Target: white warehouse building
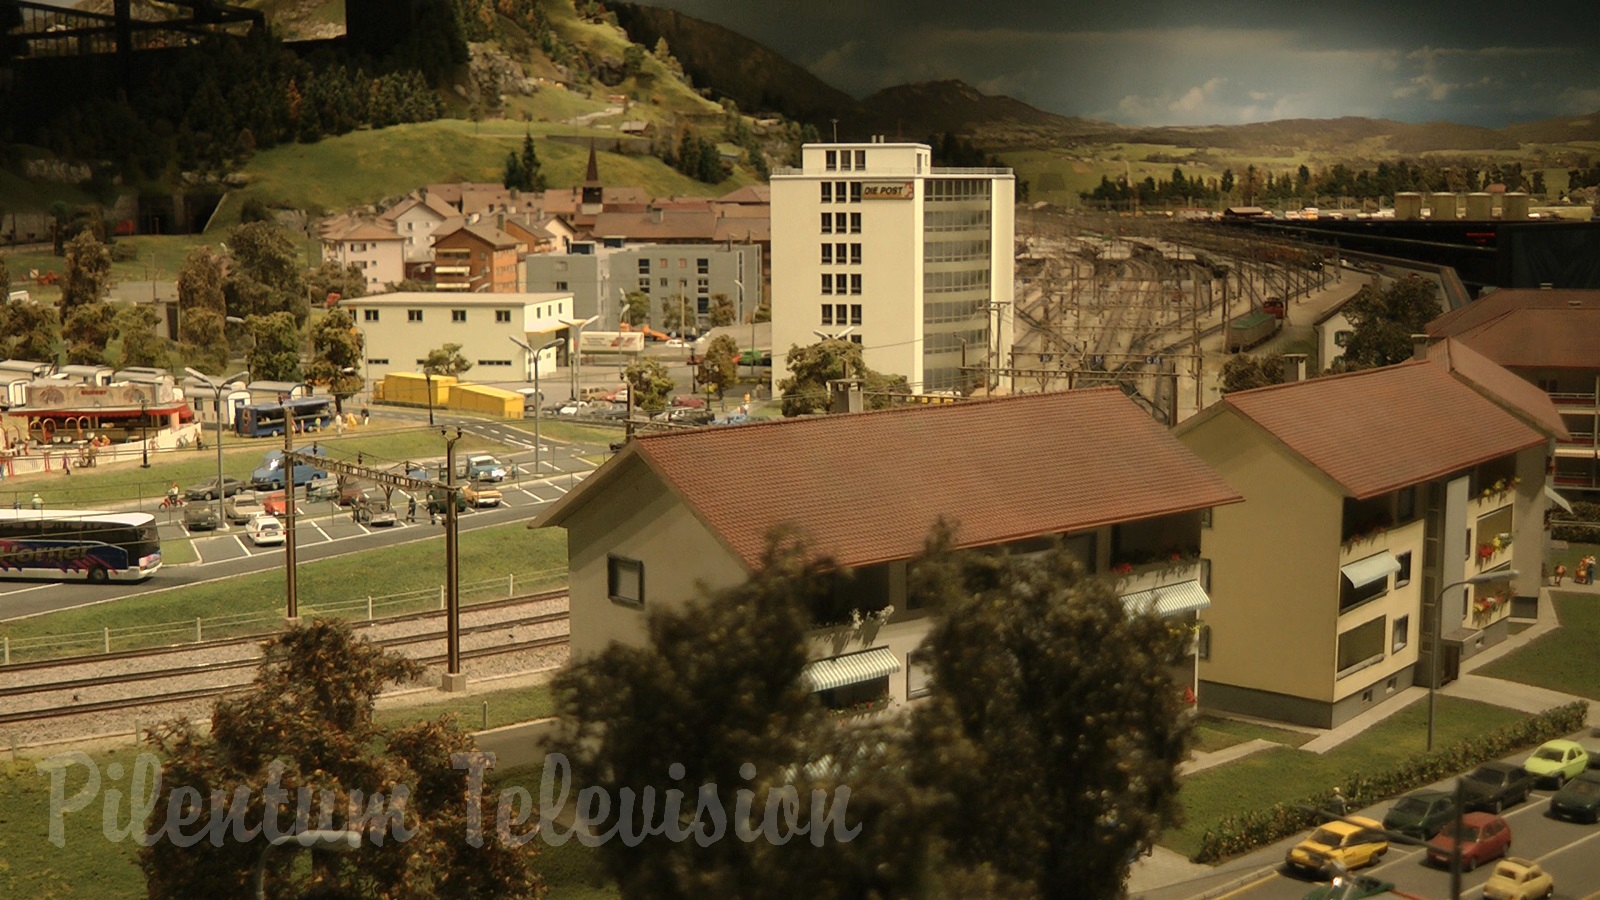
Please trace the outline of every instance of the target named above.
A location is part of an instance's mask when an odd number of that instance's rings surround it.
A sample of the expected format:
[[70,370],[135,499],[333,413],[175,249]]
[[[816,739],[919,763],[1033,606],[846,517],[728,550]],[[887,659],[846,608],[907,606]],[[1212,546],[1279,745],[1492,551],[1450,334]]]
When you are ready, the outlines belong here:
[[971,391],[982,386],[981,367],[1006,367],[1012,339],[1015,177],[1010,169],[932,167],[932,148],[921,143],[864,143],[808,144],[802,148],[802,167],[776,170],[771,179],[773,384],[788,376],[785,356],[790,347],[841,335],[862,345],[864,364],[879,372],[907,377],[914,392]]
[[342,300],[340,306],[347,309],[365,340],[365,379],[371,384],[391,372],[418,372],[428,353],[448,343],[461,344],[461,354],[474,365],[467,378],[477,382],[526,381],[533,377],[533,357],[523,345],[539,348],[556,339],[569,340],[567,346],[544,352],[539,364],[541,374],[556,364],[565,359],[573,326],[571,292],[522,293],[465,293],[399,292]]

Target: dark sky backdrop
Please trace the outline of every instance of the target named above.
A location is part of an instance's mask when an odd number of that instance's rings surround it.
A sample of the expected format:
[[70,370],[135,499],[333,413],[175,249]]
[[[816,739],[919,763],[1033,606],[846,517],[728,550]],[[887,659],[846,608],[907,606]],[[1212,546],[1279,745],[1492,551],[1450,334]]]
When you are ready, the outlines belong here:
[[834,86],[859,97],[889,85],[956,77],[987,93],[1009,95],[1045,110],[1130,124],[1226,124],[1303,117],[1372,116],[1415,122],[1444,120],[1488,126],[1600,111],[1600,0],[1207,0],[1187,3],[1150,0],[748,0],[647,0],[731,28],[780,52]]

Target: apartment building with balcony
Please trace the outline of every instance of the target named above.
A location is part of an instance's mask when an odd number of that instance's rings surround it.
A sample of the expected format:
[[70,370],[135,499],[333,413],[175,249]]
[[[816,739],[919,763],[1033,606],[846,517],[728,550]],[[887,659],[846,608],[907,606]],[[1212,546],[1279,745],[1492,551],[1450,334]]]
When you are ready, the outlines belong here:
[[[933,622],[907,590],[907,570],[938,520],[955,522],[957,546],[1031,552],[1059,537],[1090,573],[1111,580],[1127,608],[1189,621],[1208,604],[1201,548],[1202,521],[1212,508],[1239,500],[1237,493],[1117,389],[1103,388],[639,436],[532,524],[567,529],[573,657],[593,655],[612,643],[643,644],[649,610],[683,605],[710,591],[739,585],[757,570],[774,529],[793,529],[818,558],[830,558],[856,575],[826,609],[815,609],[810,681],[828,703],[842,707],[875,695],[914,700],[926,690],[926,676],[913,654]],[[858,631],[839,628],[855,609],[868,625]],[[886,624],[873,616],[892,605]]]
[[1427,332],[1432,339],[1455,338],[1546,393],[1557,409],[1568,433],[1555,448],[1553,487],[1575,499],[1600,501],[1600,290],[1500,289],[1428,323]]
[[520,291],[519,263],[524,247],[516,239],[495,227],[479,223],[461,225],[455,228],[442,227],[436,234],[434,242],[434,282],[436,290],[442,292],[494,293],[511,293]]
[[375,224],[370,222],[354,221],[346,227],[323,237],[322,260],[335,262],[342,267],[354,266],[361,271],[369,292],[383,290],[387,285],[398,283],[405,279],[405,240],[389,226],[393,223]]
[[771,179],[773,384],[788,376],[785,359],[789,349],[839,335],[862,345],[864,365],[888,374],[906,376],[914,392],[970,391],[984,380],[986,369],[1009,365],[1013,315],[1015,177],[1010,169],[934,168],[931,148],[920,143],[805,144],[799,168],[777,169]]
[[[1318,727],[1334,727],[1414,684],[1427,684],[1436,651],[1442,681],[1454,680],[1460,661],[1504,639],[1513,606],[1537,603],[1545,546],[1546,468],[1561,425],[1547,399],[1469,349],[1454,345],[1396,366],[1233,393],[1175,428],[1176,437],[1242,492],[1246,502],[1216,509],[1202,541],[1202,555],[1210,561],[1213,605],[1201,614],[1200,698],[1208,708]],[[1502,569],[1520,573],[1508,585],[1452,586],[1471,576]]]

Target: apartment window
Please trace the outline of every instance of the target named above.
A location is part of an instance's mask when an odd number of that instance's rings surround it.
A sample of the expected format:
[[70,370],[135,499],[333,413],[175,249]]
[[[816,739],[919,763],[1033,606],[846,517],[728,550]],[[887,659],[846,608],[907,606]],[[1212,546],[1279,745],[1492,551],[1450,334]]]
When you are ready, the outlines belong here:
[[659,261],[658,267],[662,269],[666,269],[670,268],[669,260],[662,257]]
[[1195,653],[1198,660],[1209,660],[1211,653],[1211,631],[1208,625],[1202,623],[1197,626],[1196,631]]
[[704,275],[709,275],[709,258],[698,258],[696,262],[697,274]]
[[1385,617],[1380,616],[1339,635],[1338,641],[1336,677],[1343,677],[1382,660],[1384,656],[1384,638],[1387,633]]
[[486,360],[480,359],[475,362],[480,366],[495,367],[508,367],[512,364],[511,360]]
[[862,218],[862,213],[850,213],[849,218],[850,226],[849,233],[854,234],[861,234]]
[[1404,586],[1410,582],[1411,578],[1412,554],[1410,551],[1402,554],[1397,554],[1396,559],[1400,566],[1399,571],[1395,573],[1394,580],[1394,587],[1397,588]]
[[678,266],[681,270],[687,268],[688,262],[687,258],[680,258],[678,261]]
[[839,264],[845,264],[847,257],[847,253],[848,245],[844,243],[835,243],[834,254],[836,259]]
[[858,243],[853,243],[849,245],[850,247],[850,262],[853,266],[862,264],[862,259],[863,253],[862,248],[862,244]]
[[850,308],[850,325],[862,325],[862,304],[853,304]]
[[850,182],[850,203],[858,203],[862,201],[862,182]]
[[495,319],[496,323],[507,323],[511,322],[511,310],[495,310]]
[[1387,575],[1359,587],[1354,586],[1347,576],[1341,575],[1340,580],[1340,612],[1342,613],[1387,593],[1389,586],[1389,579]]
[[642,274],[648,274],[650,271],[650,260],[647,258],[640,258],[638,261],[638,271]]
[[407,312],[408,322],[415,323],[419,323],[423,321],[423,311],[420,309],[409,309]]
[[841,325],[846,324],[847,318],[847,305],[843,304],[835,304],[835,314],[836,324]]
[[697,292],[703,295],[709,293],[709,278],[705,277],[699,277],[697,280]]
[[454,323],[465,323],[467,318],[465,310],[458,309],[451,311],[451,321]]
[[659,280],[659,285],[662,289],[668,287],[669,279],[665,277],[661,277]]
[[825,243],[821,245],[821,263],[824,265],[831,265],[833,262],[833,245]]
[[641,561],[610,555],[608,555],[608,597],[615,602],[638,606],[644,605],[643,565]]
[[1409,616],[1400,616],[1395,619],[1392,628],[1392,652],[1398,653],[1408,645],[1409,637]]
[[841,182],[835,182],[834,193],[836,200],[835,202],[842,203],[846,202],[847,198],[847,182],[839,181]]
[[866,167],[866,151],[862,150],[854,150],[855,168],[858,170],[864,170]]
[[833,231],[833,213],[823,212],[821,215],[821,234],[831,234]]
[[389,358],[368,358],[366,362],[370,365],[385,366],[389,364]]
[[565,281],[556,281],[554,289],[558,291],[562,291],[569,290],[569,283]]
[[862,276],[859,274],[850,274],[850,293],[854,295],[860,295],[862,292]]
[[847,213],[834,213],[834,233],[842,234],[846,233],[846,229]]
[[831,203],[833,195],[833,186],[831,182],[821,182],[821,197],[820,199],[822,203]]
[[1211,529],[1213,526],[1213,512],[1212,508],[1206,508],[1201,510],[1200,515],[1200,527],[1203,529]]
[[837,151],[825,151],[825,169],[832,172],[838,168],[838,155]]
[[641,277],[638,281],[638,290],[643,293],[648,294],[650,293],[651,285],[649,277]]
[[849,336],[849,340],[857,345],[861,345],[863,342],[862,336],[859,334],[853,334]]
[[833,308],[832,304],[821,304],[821,324],[826,325],[833,325],[833,316],[832,314]]
[[370,322],[375,322],[379,321],[380,315],[380,310],[374,309],[363,310],[363,321]]
[[913,652],[907,655],[906,684],[906,695],[908,699],[915,699],[931,694],[931,673],[927,654],[919,652]]
[[834,280],[831,274],[825,273],[821,275],[821,293],[825,295],[832,295]]

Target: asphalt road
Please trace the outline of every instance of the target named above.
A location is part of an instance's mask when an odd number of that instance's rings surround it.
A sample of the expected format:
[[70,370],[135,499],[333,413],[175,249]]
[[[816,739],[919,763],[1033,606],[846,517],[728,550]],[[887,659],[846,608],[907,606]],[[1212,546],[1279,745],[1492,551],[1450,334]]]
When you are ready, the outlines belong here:
[[[1512,855],[1533,859],[1553,875],[1556,889],[1554,898],[1593,900],[1600,898],[1600,827],[1563,821],[1548,816],[1550,791],[1538,791],[1525,803],[1502,813],[1513,831]],[[1418,847],[1393,844],[1380,864],[1360,871],[1395,884],[1397,890],[1418,898],[1449,898],[1449,872],[1426,864],[1424,851]],[[1281,870],[1227,893],[1211,895],[1232,900],[1301,900],[1318,882],[1287,874]],[[1482,898],[1482,887],[1493,868],[1492,863],[1462,875],[1462,899],[1475,900]],[[1388,804],[1360,813],[1381,820]]]
[[[255,547],[238,525],[226,531],[194,533],[194,546],[201,560],[197,564],[165,567],[146,582],[94,586],[83,583],[0,581],[0,621],[169,590],[181,586],[283,568],[283,547]],[[297,501],[297,559],[301,564],[353,552],[419,541],[443,539],[443,524],[429,525],[425,504],[420,502],[416,524],[404,522],[408,495],[397,488],[392,502],[402,521],[391,527],[370,527],[354,523],[348,508],[338,508],[332,501]],[[594,448],[546,442],[539,455],[540,479],[523,474],[491,486],[500,489],[505,497],[499,508],[469,509],[461,515],[459,527],[463,532],[532,518],[544,507],[565,494],[595,467],[579,456],[596,452]],[[463,427],[527,449],[498,456],[503,462],[514,463],[525,474],[533,471],[534,450],[531,434],[499,424],[472,420],[462,422]],[[183,525],[181,510],[161,510],[156,500],[144,505],[157,516],[164,541],[189,537]]]

